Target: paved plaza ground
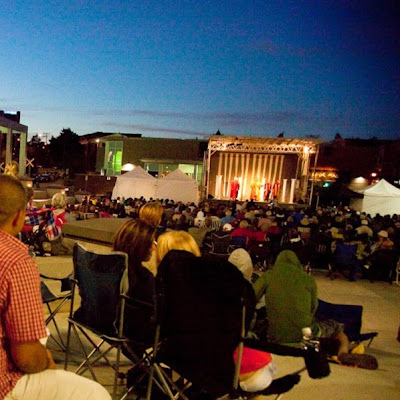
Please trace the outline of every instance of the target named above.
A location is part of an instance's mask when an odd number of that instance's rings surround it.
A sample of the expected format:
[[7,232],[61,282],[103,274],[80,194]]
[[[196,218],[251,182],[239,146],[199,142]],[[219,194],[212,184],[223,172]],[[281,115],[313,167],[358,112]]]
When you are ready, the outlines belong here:
[[[324,271],[312,271],[318,284],[319,298],[332,303],[357,304],[364,307],[362,332],[376,331],[379,333],[366,352],[376,357],[379,363],[379,370],[368,370],[341,366],[331,364],[331,375],[321,380],[313,380],[309,378],[306,371],[302,373],[301,382],[289,392],[283,395],[282,399],[293,400],[311,399],[320,400],[346,400],[367,399],[394,400],[400,398],[400,343],[396,340],[397,332],[400,322],[400,286],[390,285],[385,282],[379,282],[371,283],[365,280],[350,282],[343,279],[337,279],[333,281],[326,277]],[[61,257],[36,257],[41,273],[62,278],[72,271],[72,258],[68,256]],[[304,363],[303,359],[275,356],[279,376],[295,371],[303,367]],[[108,368],[101,366],[96,369],[99,373],[101,383],[111,392],[113,375]],[[59,368],[63,368],[64,353],[60,351],[49,340],[49,347],[53,349]],[[58,316],[63,335],[66,335],[68,306]],[[47,281],[51,289],[55,291],[59,290],[56,283]],[[123,369],[128,369],[130,365],[129,360],[123,359]],[[122,383],[118,388],[119,394],[116,398],[120,397],[125,389]],[[274,398],[268,395],[265,399]],[[79,359],[73,359],[75,364]]]

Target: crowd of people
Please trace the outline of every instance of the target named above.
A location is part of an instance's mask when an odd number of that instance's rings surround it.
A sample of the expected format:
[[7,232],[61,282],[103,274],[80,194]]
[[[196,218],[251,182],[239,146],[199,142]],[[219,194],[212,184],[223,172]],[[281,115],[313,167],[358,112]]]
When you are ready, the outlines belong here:
[[[400,246],[400,219],[396,216],[372,216],[352,211],[348,208],[295,208],[285,209],[248,202],[231,201],[227,203],[208,201],[197,204],[185,204],[171,200],[113,199],[109,196],[99,199],[86,198],[79,206],[69,206],[61,193],[53,197],[53,210],[54,225],[59,231],[57,248],[62,248],[61,254],[70,254],[71,246],[63,241],[62,225],[90,213],[92,218],[128,217],[128,221],[116,232],[112,250],[127,252],[128,256],[128,269],[122,285],[126,294],[152,305],[155,297],[155,278],[157,270],[169,252],[178,251],[184,257],[201,258],[206,263],[212,254],[213,236],[228,236],[233,244],[220,260],[237,266],[245,279],[253,284],[254,296],[257,300],[264,299],[268,323],[264,338],[255,329],[253,335],[261,340],[293,345],[301,342],[302,328],[310,327],[315,337],[330,339],[336,343],[334,353],[341,363],[373,369],[377,367],[376,359],[351,346],[343,330],[343,325],[333,321],[317,321],[314,317],[317,305],[317,290],[315,280],[303,267],[326,267],[329,273],[337,273],[339,267],[335,263],[335,254],[342,243],[355,247],[355,262],[351,264],[348,276],[351,281],[364,274],[372,281],[378,278],[392,280],[394,271],[376,272],[379,265],[379,254],[389,251],[397,257]],[[50,379],[65,380],[71,388],[86,383],[79,377],[70,378],[70,373],[58,370],[59,378],[53,378],[54,363],[49,352],[41,345],[39,339],[46,335],[42,313],[37,267],[25,248],[15,237],[29,221],[29,213],[36,213],[22,185],[12,177],[0,176],[0,251],[2,326],[1,330],[3,361],[0,372],[0,396],[17,399],[36,398],[15,393],[27,388],[25,380],[38,371]],[[152,344],[154,333],[153,310],[152,306],[141,313],[129,313],[125,315],[126,334],[148,346]],[[260,379],[268,386],[272,381],[274,369],[270,359],[260,352],[255,367],[250,366],[241,376],[242,387],[249,391],[260,389]],[[256,250],[260,244],[266,244],[269,249],[268,257],[261,263]],[[110,398],[95,383],[91,383],[95,399]],[[30,299],[24,310],[20,310],[20,297]],[[28,286],[25,275],[17,272],[26,269],[30,271]],[[52,399],[69,399],[68,395],[56,394]],[[253,262],[259,263],[260,268],[253,268]],[[238,242],[234,238],[245,239]]]

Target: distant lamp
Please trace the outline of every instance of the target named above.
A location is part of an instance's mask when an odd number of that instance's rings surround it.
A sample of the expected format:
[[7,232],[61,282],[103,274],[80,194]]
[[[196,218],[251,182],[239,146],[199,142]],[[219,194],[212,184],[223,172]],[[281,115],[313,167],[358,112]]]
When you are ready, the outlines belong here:
[[377,178],[377,173],[376,172],[372,172],[371,175],[371,177],[375,178],[376,176]]
[[126,172],[132,171],[135,167],[133,164],[128,162],[129,163],[124,164],[121,168],[121,171]]

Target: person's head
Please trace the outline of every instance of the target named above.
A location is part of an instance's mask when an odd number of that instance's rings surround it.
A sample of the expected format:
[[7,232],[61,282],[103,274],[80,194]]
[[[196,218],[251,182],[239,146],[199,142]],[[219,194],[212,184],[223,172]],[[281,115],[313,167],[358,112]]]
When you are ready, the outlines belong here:
[[248,228],[249,226],[249,224],[247,220],[244,219],[240,221],[239,226],[241,228]]
[[156,227],[160,225],[162,217],[163,212],[163,208],[161,203],[157,201],[153,201],[155,202],[151,202],[147,203],[140,208],[139,213],[139,219],[147,223],[148,224]]
[[157,263],[159,264],[165,256],[170,250],[183,250],[191,253],[198,257],[201,255],[200,250],[194,239],[191,235],[184,231],[171,231],[163,234],[159,236],[158,240],[157,251]]
[[384,230],[380,230],[382,231],[379,231],[377,235],[378,235],[378,239],[382,241],[386,240],[388,237],[388,232]]
[[1,229],[15,236],[20,232],[24,223],[26,204],[27,204],[26,197],[26,192],[24,187],[19,180],[9,175],[4,174],[0,176],[0,229]]
[[128,253],[128,259],[129,269],[128,267],[129,282],[132,283],[135,281],[135,270],[140,267],[142,262],[150,259],[153,250],[155,250],[155,228],[147,224],[143,221],[137,220],[131,220],[122,225],[121,227],[114,236],[113,246],[113,250]]
[[4,173],[7,175],[9,175],[15,178],[18,178],[19,174],[19,164],[15,161],[11,161],[10,163],[5,166]]
[[59,208],[64,208],[66,205],[66,195],[63,193],[59,192],[59,193],[54,194],[52,198],[52,207]]
[[239,248],[234,250],[231,254],[228,259],[229,262],[237,267],[242,273],[245,278],[249,281],[251,281],[252,276],[253,272],[253,264],[250,255],[246,250],[242,248]]

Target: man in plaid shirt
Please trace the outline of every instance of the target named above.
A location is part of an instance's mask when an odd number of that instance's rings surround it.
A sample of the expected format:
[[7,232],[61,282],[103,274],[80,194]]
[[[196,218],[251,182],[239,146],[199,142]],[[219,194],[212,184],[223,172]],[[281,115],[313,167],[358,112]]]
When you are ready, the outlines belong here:
[[28,253],[27,247],[16,238],[24,223],[25,217],[26,197],[25,190],[21,183],[16,179],[6,175],[0,175],[0,314],[1,318],[0,329],[0,400],[110,400],[111,398],[107,391],[97,383],[67,371],[57,370],[50,351],[41,344],[40,339],[47,337],[40,288],[40,280],[37,266]]

